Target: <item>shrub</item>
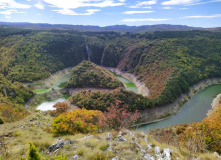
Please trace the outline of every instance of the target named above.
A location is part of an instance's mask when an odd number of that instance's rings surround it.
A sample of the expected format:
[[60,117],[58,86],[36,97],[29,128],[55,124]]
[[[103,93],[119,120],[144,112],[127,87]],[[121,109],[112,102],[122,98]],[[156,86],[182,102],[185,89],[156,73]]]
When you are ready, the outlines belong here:
[[4,124],[4,122],[0,117],[0,124]]
[[42,160],[40,154],[39,155],[38,150],[31,142],[30,145],[29,150],[27,154],[27,159],[30,160]]
[[131,127],[132,124],[137,121],[137,120],[140,116],[137,110],[133,113],[133,112],[128,111],[128,107],[126,106],[121,107],[119,106],[121,102],[122,101],[118,101],[117,100],[116,105],[111,104],[111,105],[112,106],[107,108],[107,112],[104,112],[104,121],[110,130],[111,129],[119,130],[123,128],[127,128]]
[[70,111],[62,114],[55,118],[52,124],[52,132],[55,134],[64,134],[62,135],[69,134],[74,134],[79,132],[82,133],[96,132],[101,125],[101,121],[103,118],[103,114],[101,111],[95,110],[87,110],[83,108],[84,109],[79,109]]
[[56,103],[53,107],[57,109],[53,111],[51,111],[51,114],[57,116],[63,113],[68,112],[66,111],[70,108],[67,103],[63,102],[60,102]]

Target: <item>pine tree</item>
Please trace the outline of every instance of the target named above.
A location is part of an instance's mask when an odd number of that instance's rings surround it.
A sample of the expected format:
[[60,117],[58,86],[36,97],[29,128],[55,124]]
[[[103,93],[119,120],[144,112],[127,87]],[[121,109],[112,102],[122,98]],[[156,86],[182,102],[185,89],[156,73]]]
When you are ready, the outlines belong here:
[[32,143],[28,143],[30,144],[29,150],[27,154],[27,159],[30,160],[42,160],[40,154],[39,155],[38,150]]

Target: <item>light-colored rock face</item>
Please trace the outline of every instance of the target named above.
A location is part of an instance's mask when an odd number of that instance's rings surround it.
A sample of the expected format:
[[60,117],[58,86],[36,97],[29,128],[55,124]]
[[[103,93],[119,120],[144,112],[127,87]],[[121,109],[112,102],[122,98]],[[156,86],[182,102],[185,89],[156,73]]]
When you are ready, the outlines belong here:
[[147,96],[149,95],[149,90],[143,82],[139,81],[137,77],[130,73],[125,72],[121,71],[117,68],[106,67],[102,67],[112,72],[114,72],[119,75],[120,75],[125,78],[131,81],[137,86],[138,90],[138,92],[137,90],[138,94],[141,94],[146,97]]
[[215,111],[219,104],[221,100],[221,94],[218,94],[216,98],[214,98],[211,105],[212,107],[212,109],[208,111],[207,116],[209,116]]
[[146,124],[155,122],[163,120],[166,117],[171,116],[177,114],[180,110],[181,107],[195,95],[198,91],[202,90],[208,86],[214,84],[221,84],[221,78],[213,78],[209,79],[203,80],[202,81],[190,87],[189,91],[188,91],[185,93],[181,94],[181,96],[176,99],[173,103],[162,106],[147,108],[141,112],[141,116],[142,116],[140,125],[141,124]]

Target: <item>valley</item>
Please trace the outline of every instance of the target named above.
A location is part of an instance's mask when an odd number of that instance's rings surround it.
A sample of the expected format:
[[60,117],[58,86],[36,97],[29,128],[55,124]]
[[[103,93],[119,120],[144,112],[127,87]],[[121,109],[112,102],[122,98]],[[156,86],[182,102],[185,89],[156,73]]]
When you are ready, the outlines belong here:
[[[24,159],[29,141],[38,147],[41,155],[50,159],[54,159],[63,153],[70,158],[76,155],[83,159],[112,159],[116,156],[141,159],[148,156],[152,157],[165,156],[164,150],[168,147],[171,151],[169,159],[182,159],[198,157],[209,159],[220,156],[213,153],[221,154],[218,147],[220,143],[219,116],[219,106],[213,114],[216,119],[209,117],[205,118],[207,112],[211,107],[212,100],[221,92],[220,84],[221,80],[221,33],[202,30],[173,31],[164,31],[133,33],[81,31],[70,29],[43,29],[21,28],[0,26],[0,79],[0,128],[0,141],[11,148],[8,152],[0,150],[0,159],[13,159],[17,156]],[[188,130],[188,124],[198,133],[202,129],[202,138],[199,143],[203,149],[196,152],[187,143],[190,139],[182,139]],[[48,155],[47,150],[55,141],[56,136],[73,141],[74,145],[70,144]],[[113,144],[105,140],[105,135],[110,133],[115,136],[112,139],[115,152],[111,152],[107,149]],[[171,140],[173,146],[161,139],[175,135],[179,141]],[[120,142],[116,140],[121,133],[121,129],[128,142]],[[87,135],[96,136],[89,141],[75,142]],[[161,146],[159,153],[147,147],[149,141],[154,147]],[[204,132],[208,125],[210,133],[217,131],[215,135]],[[124,130],[135,126],[136,131]],[[97,154],[87,154],[83,149]],[[141,139],[151,136],[143,143]],[[168,136],[167,129],[156,129],[157,128],[168,127]],[[211,125],[210,120],[214,122],[216,126]],[[200,138],[195,134],[196,141]],[[58,108],[52,108],[56,104]],[[180,147],[178,149],[172,146]],[[101,142],[100,146],[97,141]],[[137,129],[142,124],[144,125]]]

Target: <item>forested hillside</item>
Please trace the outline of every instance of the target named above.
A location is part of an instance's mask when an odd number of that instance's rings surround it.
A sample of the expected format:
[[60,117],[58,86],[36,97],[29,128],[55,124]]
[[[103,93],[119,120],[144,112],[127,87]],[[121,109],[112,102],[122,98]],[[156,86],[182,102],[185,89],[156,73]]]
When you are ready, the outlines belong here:
[[[64,68],[76,65],[83,60],[90,60],[99,65],[113,67],[117,67],[122,70],[129,72],[137,76],[140,80],[144,82],[150,90],[150,96],[154,101],[153,105],[160,105],[171,102],[183,92],[187,90],[189,86],[203,79],[214,77],[221,77],[221,33],[216,32],[198,31],[169,31],[149,33],[133,34],[131,33],[123,34],[111,32],[81,32],[69,30],[39,30],[8,28],[1,28],[0,51],[0,71],[9,79],[13,81],[30,82],[44,78],[54,72]],[[87,53],[89,48],[90,54]]]
[[108,88],[113,89],[119,87],[123,87],[123,85],[114,75],[114,74],[103,68],[91,62],[87,61],[83,61],[71,70],[71,77],[67,85],[67,87],[72,88],[70,87],[75,88],[77,87],[82,88],[88,87],[101,88]]
[[28,113],[24,108],[23,105],[30,97],[34,95],[33,92],[22,86],[23,85],[17,82],[13,83],[12,83],[6,79],[5,78],[1,73],[0,75],[0,119],[2,119],[7,122],[14,121],[25,117]]

